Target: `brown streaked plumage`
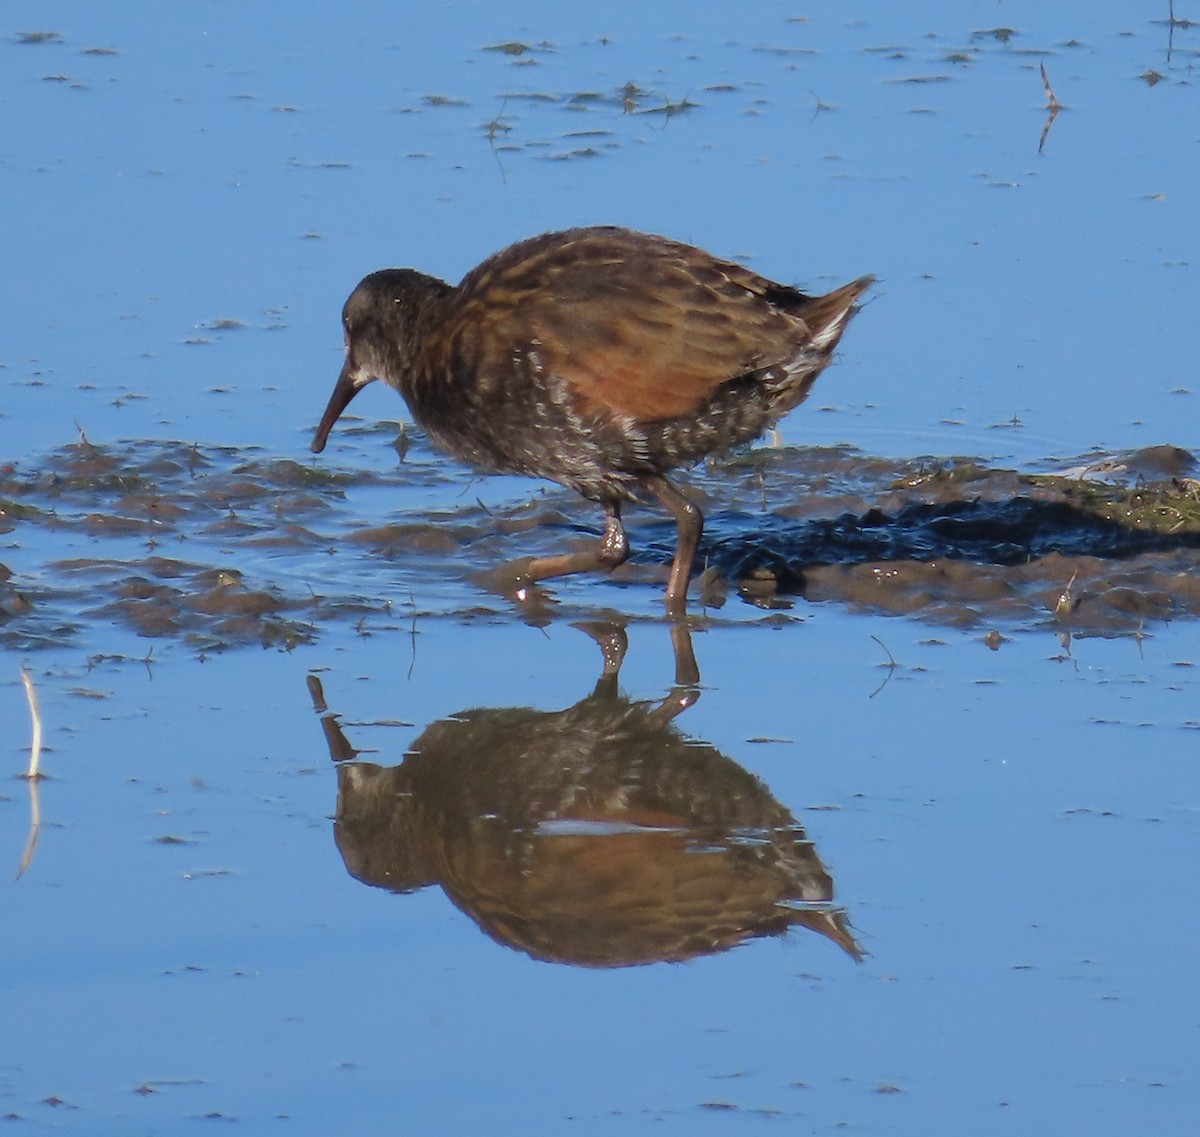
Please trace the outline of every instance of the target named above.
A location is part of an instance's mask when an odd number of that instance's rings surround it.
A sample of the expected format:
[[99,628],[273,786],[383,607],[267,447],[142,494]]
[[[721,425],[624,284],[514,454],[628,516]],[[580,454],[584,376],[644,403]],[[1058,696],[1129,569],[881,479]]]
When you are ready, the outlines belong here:
[[680,616],[703,523],[701,512],[667,480],[667,472],[753,440],[804,399],[819,372],[827,365],[860,296],[873,280],[866,276],[825,296],[812,297],[684,244],[618,227],[593,227],[546,234],[511,246],[480,264],[456,287],[411,269],[387,269],[368,275],[343,307],[346,361],[313,440],[312,450],[320,453],[337,418],[363,385],[380,378],[404,397],[416,422],[442,449],[479,468],[547,478],[571,487],[605,509],[605,532],[596,551],[532,559],[522,572],[528,580],[620,565],[630,554],[619,511],[642,488],[656,495],[678,522],[678,542],[665,596],[669,614]]

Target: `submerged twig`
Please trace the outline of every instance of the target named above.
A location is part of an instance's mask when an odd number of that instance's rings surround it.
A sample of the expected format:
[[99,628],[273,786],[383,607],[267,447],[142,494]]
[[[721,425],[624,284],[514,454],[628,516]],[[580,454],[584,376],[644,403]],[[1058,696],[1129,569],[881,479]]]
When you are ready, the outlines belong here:
[[1077,605],[1077,601],[1073,594],[1072,589],[1078,574],[1078,569],[1072,575],[1065,588],[1058,598],[1054,608],[1054,616],[1059,619],[1067,619],[1074,611]]
[[40,806],[40,788],[38,780],[29,780],[30,802],[30,829],[26,844],[15,878],[18,881],[32,863],[40,832],[41,819]]
[[1045,65],[1041,63],[1040,68],[1043,84],[1047,99],[1046,108],[1048,115],[1041,134],[1038,147],[1038,154],[1042,152],[1052,125],[1060,111],[1064,108],[1057,98],[1050,83]]
[[496,146],[496,139],[499,134],[507,134],[514,128],[504,120],[504,112],[508,97],[505,93],[499,113],[490,121],[484,124],[486,137],[501,174],[503,184],[507,184],[507,174]]
[[1062,105],[1057,99],[1049,81],[1047,71],[1043,61],[1040,65],[1040,70],[1045,92],[1047,97],[1047,104],[1046,109],[1053,112],[1063,109]]
[[415,667],[417,652],[417,638],[418,634],[417,623],[417,606],[412,592],[409,591],[409,603],[412,615],[410,631],[411,651],[409,668],[405,679],[411,680]]
[[888,647],[876,636],[872,634],[870,638],[876,642],[884,651],[887,655],[888,659],[888,673],[881,684],[872,693],[868,698],[872,699],[886,687],[898,665]]
[[1169,16],[1167,21],[1153,21],[1157,23],[1166,23],[1169,29],[1166,59],[1168,65],[1172,62],[1174,32],[1176,28],[1189,29],[1195,25],[1195,21],[1184,18],[1177,18],[1174,9],[1174,0],[1169,0]]

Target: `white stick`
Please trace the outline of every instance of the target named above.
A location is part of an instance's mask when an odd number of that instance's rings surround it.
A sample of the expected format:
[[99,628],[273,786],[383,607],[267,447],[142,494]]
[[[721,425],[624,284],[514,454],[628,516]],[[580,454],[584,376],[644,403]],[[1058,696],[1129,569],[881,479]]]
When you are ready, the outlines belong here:
[[27,698],[32,724],[32,734],[30,748],[30,760],[27,778],[31,780],[36,779],[39,775],[40,756],[42,747],[42,723],[35,689],[29,673],[22,666],[21,674]]

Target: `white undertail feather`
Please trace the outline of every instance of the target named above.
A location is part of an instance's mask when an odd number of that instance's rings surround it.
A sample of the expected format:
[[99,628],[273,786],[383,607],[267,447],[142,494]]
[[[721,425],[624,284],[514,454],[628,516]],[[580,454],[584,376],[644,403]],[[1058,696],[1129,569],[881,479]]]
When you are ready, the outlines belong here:
[[812,345],[817,352],[824,352],[840,337],[847,321],[854,310],[853,304],[843,309],[836,319],[832,320],[816,330],[813,336]]

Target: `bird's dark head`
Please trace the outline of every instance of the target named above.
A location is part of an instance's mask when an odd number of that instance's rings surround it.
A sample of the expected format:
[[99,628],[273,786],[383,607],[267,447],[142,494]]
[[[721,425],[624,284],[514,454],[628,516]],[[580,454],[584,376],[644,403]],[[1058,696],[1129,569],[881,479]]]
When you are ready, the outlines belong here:
[[345,303],[342,316],[345,344],[344,364],[312,442],[312,451],[319,454],[324,448],[332,427],[358,392],[378,378],[400,391],[423,319],[430,307],[452,289],[444,282],[411,269],[384,269],[368,275],[358,284]]

